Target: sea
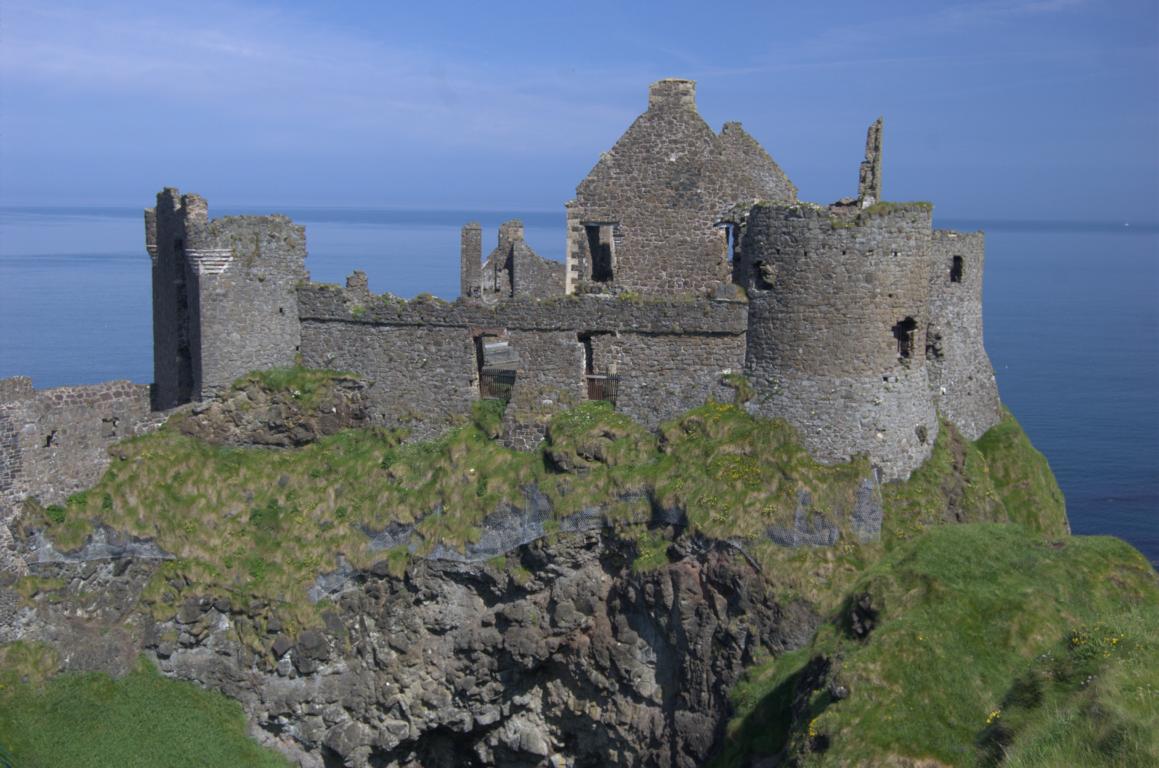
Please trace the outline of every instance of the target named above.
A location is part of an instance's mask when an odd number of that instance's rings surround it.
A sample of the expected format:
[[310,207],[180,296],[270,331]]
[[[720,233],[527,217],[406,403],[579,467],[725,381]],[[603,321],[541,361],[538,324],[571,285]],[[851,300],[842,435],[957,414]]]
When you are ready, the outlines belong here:
[[[985,343],[995,368],[1002,399],[1048,459],[1063,490],[1074,534],[1110,534],[1123,538],[1159,565],[1159,222],[1081,222],[937,219],[936,226],[987,232],[984,296]],[[150,270],[140,209],[113,207],[56,208],[0,206],[0,378],[28,374],[38,388],[115,379],[151,382]],[[528,242],[544,257],[562,260],[565,246],[564,216],[561,212],[372,209],[308,207],[276,209],[257,206],[214,209],[215,215],[280,212],[307,226],[308,266],[314,281],[340,283],[355,268],[367,272],[372,290],[410,297],[424,291],[452,300],[458,293],[459,226],[470,220],[484,224],[484,251],[493,247],[501,220],[522,218]]]

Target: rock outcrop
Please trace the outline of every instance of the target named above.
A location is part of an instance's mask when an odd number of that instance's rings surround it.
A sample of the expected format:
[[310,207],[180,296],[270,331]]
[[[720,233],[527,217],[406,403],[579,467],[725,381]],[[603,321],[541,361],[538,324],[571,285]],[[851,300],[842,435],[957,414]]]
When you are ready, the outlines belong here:
[[270,388],[257,376],[241,381],[231,390],[220,397],[194,406],[188,415],[178,423],[182,432],[210,443],[243,446],[299,447],[344,429],[371,426],[371,415],[365,394],[369,386],[365,381],[353,377],[317,375],[308,382],[315,388],[308,392],[296,389]]
[[[810,639],[819,619],[805,604],[778,604],[765,578],[732,547],[691,537],[678,538],[669,548],[667,563],[651,571],[633,572],[635,545],[603,532],[578,532],[541,540],[485,564],[416,559],[399,575],[387,560],[349,576],[347,588],[331,603],[319,602],[320,627],[294,630],[284,625],[276,606],[196,593],[184,583],[186,599],[175,615],[159,622],[131,607],[160,561],[52,562],[34,566],[45,588],[24,588],[17,614],[23,639],[57,640],[67,630],[69,647],[85,668],[124,669],[126,658],[144,648],[165,673],[218,689],[242,702],[261,738],[308,766],[643,766],[698,766],[718,747],[730,710],[728,689],[759,653],[799,647]],[[115,621],[116,633],[99,631]]]

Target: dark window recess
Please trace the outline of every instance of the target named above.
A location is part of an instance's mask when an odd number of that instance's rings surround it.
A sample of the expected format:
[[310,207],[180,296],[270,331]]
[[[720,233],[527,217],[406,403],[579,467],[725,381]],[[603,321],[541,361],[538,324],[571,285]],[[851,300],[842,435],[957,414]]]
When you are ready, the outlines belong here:
[[898,323],[892,328],[893,334],[897,342],[898,354],[901,359],[908,359],[912,356],[914,345],[914,335],[917,324],[913,317],[906,317]]
[[597,374],[594,358],[593,334],[587,333],[582,333],[577,336],[584,350],[584,367],[587,396],[589,400],[602,400],[610,402],[615,406],[620,380],[620,376],[613,374]]
[[191,316],[186,278],[187,265],[185,261],[184,242],[182,238],[175,238],[174,245],[175,266],[174,273],[174,284],[177,330],[176,347],[174,361],[177,383],[176,403],[191,402],[194,385],[193,376],[191,337],[191,325],[195,320]]
[[956,255],[952,257],[952,262],[950,272],[950,281],[953,283],[959,283],[962,281],[964,265],[963,257]]
[[584,353],[584,366],[585,374],[594,374],[594,355],[591,334],[579,334],[578,338],[583,347]]
[[591,278],[593,282],[611,282],[613,278],[613,225],[585,225],[585,231],[587,238],[591,260]]
[[753,271],[755,284],[758,289],[767,290],[774,288],[776,279],[776,269],[774,264],[763,260],[758,260],[753,263]]

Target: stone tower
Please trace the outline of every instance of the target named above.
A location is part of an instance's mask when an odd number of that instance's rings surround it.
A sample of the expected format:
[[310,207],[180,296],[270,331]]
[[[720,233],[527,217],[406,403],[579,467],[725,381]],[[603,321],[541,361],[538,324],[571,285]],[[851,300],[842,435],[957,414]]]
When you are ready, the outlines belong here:
[[932,396],[939,411],[958,428],[967,439],[975,440],[1001,420],[1001,406],[993,368],[983,345],[982,294],[984,258],[984,236],[981,232],[963,233],[946,230],[935,230],[932,237],[929,298],[930,315],[926,338],[926,363]]
[[758,205],[750,212],[742,245],[755,266],[750,293],[746,370],[757,392],[754,408],[764,416],[784,418],[797,427],[808,450],[822,462],[842,461],[858,453],[867,453],[886,479],[907,477],[929,454],[939,427],[925,369],[928,285],[930,278],[931,209],[927,204],[893,204],[883,211],[870,213],[848,206]]
[[243,216],[209,220],[207,204],[201,197],[168,188],[158,194],[156,207],[145,211],[146,245],[153,263],[154,348],[155,408],[163,409],[208,397],[230,386],[234,380],[251,370],[293,365],[301,341],[296,288],[309,277],[304,264],[306,250],[304,229],[283,216]]

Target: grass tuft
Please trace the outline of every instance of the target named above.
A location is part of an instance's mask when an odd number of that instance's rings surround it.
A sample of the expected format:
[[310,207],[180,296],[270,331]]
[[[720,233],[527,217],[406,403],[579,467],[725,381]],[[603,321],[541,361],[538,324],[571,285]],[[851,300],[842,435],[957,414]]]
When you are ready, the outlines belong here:
[[14,655],[29,654],[28,648],[0,647],[5,658],[0,675],[0,744],[10,752],[12,763],[23,768],[108,768],[152,768],[159,765],[175,768],[214,766],[244,766],[252,768],[286,768],[290,764],[279,755],[248,738],[241,706],[218,693],[205,691],[189,683],[167,680],[143,659],[133,672],[118,680],[102,674],[66,673],[47,680],[15,680],[9,673]]

